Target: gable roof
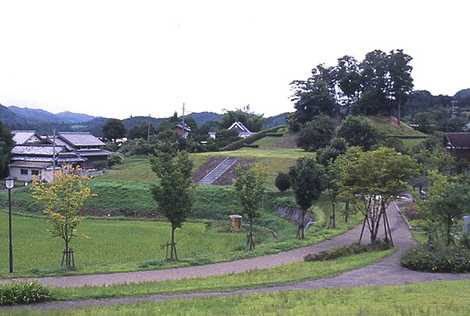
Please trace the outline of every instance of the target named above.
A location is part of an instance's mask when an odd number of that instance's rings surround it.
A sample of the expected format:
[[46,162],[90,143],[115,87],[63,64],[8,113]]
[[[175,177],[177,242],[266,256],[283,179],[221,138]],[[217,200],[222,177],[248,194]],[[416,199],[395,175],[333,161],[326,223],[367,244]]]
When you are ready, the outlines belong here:
[[232,130],[234,128],[238,128],[241,132],[246,133],[247,133],[251,134],[252,132],[242,123],[238,121],[235,121],[228,129],[228,130]]
[[36,134],[36,131],[32,130],[15,130],[11,132],[13,136],[13,142],[14,140],[15,144],[20,145],[24,144],[34,136],[38,137],[39,138]]
[[92,133],[86,132],[59,132],[58,137],[68,144],[75,146],[105,146],[105,143],[104,143],[96,137],[91,134]]
[[[30,146],[24,145],[20,145],[13,147],[13,148],[11,152],[13,155],[37,155],[44,156],[42,155],[51,156],[54,154],[54,146],[50,145],[34,145]],[[56,146],[55,149],[55,153],[58,154],[64,151],[66,149],[63,147]]]
[[465,150],[470,149],[470,133],[448,133],[446,134],[447,142],[447,148],[452,149],[456,149]]

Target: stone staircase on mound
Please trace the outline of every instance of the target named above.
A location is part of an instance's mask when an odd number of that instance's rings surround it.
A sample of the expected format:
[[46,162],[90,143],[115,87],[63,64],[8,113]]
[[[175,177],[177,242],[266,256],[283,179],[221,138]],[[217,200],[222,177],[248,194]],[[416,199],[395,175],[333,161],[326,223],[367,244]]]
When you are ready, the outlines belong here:
[[234,158],[226,158],[220,163],[198,182],[200,184],[212,184],[214,183],[235,165],[238,161],[238,159]]

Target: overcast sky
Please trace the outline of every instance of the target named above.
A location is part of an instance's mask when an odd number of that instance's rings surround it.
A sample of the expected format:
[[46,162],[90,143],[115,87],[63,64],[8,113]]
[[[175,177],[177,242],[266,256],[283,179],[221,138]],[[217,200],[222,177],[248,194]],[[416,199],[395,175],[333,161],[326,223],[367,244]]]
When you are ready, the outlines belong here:
[[181,104],[185,102],[189,111],[220,111],[250,104],[254,111],[270,115],[292,110],[289,83],[295,79],[305,79],[314,65],[321,63],[331,64],[346,53],[360,59],[370,50],[402,48],[413,57],[415,88],[428,90],[435,94],[454,94],[457,90],[470,87],[470,0],[428,1],[366,0],[356,1],[271,1],[202,1],[76,0],[40,1],[0,0],[0,103],[44,109],[55,112],[68,110],[102,116],[123,118],[134,115],[168,116],[176,110],[181,111]]

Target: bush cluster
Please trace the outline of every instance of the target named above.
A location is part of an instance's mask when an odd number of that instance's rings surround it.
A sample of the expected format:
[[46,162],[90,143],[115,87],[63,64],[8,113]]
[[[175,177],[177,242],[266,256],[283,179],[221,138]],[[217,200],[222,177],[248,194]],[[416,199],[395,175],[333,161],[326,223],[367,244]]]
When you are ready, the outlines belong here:
[[281,129],[285,127],[283,126],[278,126],[273,128],[262,130],[264,131],[259,132],[248,137],[234,142],[229,144],[222,148],[222,151],[230,151],[237,150],[241,148],[251,144],[258,140],[268,136],[275,137],[279,137],[283,136],[283,133],[277,132]]
[[422,246],[418,246],[417,248],[413,248],[404,255],[401,260],[401,265],[405,267],[413,270],[429,272],[444,272],[457,273],[470,272],[470,250],[462,246],[450,246],[444,247],[444,246],[430,250],[426,247]]
[[304,257],[304,261],[323,261],[336,259],[342,257],[350,256],[362,253],[369,252],[386,250],[391,248],[390,244],[383,241],[377,241],[371,244],[363,245],[358,243],[354,243],[348,246],[339,247],[317,253],[309,254]]
[[279,172],[275,180],[275,185],[281,193],[287,190],[291,187],[291,182],[290,177],[287,173]]
[[35,282],[30,282],[26,283],[13,283],[5,284],[0,286],[0,305],[5,305],[28,304],[42,302],[51,299],[51,294],[49,289]]
[[297,205],[294,199],[290,197],[277,197],[273,202],[274,207],[279,208],[296,208],[297,206]]

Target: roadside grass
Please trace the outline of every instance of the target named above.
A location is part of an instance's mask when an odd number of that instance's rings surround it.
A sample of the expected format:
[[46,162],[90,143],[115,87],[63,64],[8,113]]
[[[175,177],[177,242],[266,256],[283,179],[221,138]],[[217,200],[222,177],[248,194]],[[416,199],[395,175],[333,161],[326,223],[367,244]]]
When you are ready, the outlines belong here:
[[70,300],[144,295],[170,293],[223,290],[276,285],[301,281],[309,279],[318,279],[328,277],[350,270],[374,263],[386,256],[391,254],[393,250],[386,251],[374,252],[342,258],[333,261],[323,262],[299,262],[277,266],[277,267],[266,269],[258,269],[246,272],[215,276],[204,278],[192,278],[188,279],[118,285],[102,287],[58,288],[51,289],[54,300]]
[[[346,315],[397,316],[429,316],[445,315],[454,316],[465,316],[470,314],[470,306],[467,301],[470,294],[470,281],[436,281],[424,283],[395,286],[366,287],[335,289],[304,290],[212,298],[203,298],[188,300],[172,300],[154,303],[141,303],[126,305],[117,305],[106,307],[97,307],[66,310],[67,315],[78,316],[98,315],[102,316],[113,315],[171,315],[300,315],[317,315],[340,316]],[[64,310],[35,311],[25,309],[21,310],[12,310],[9,315],[15,316],[34,315],[64,315]]]

